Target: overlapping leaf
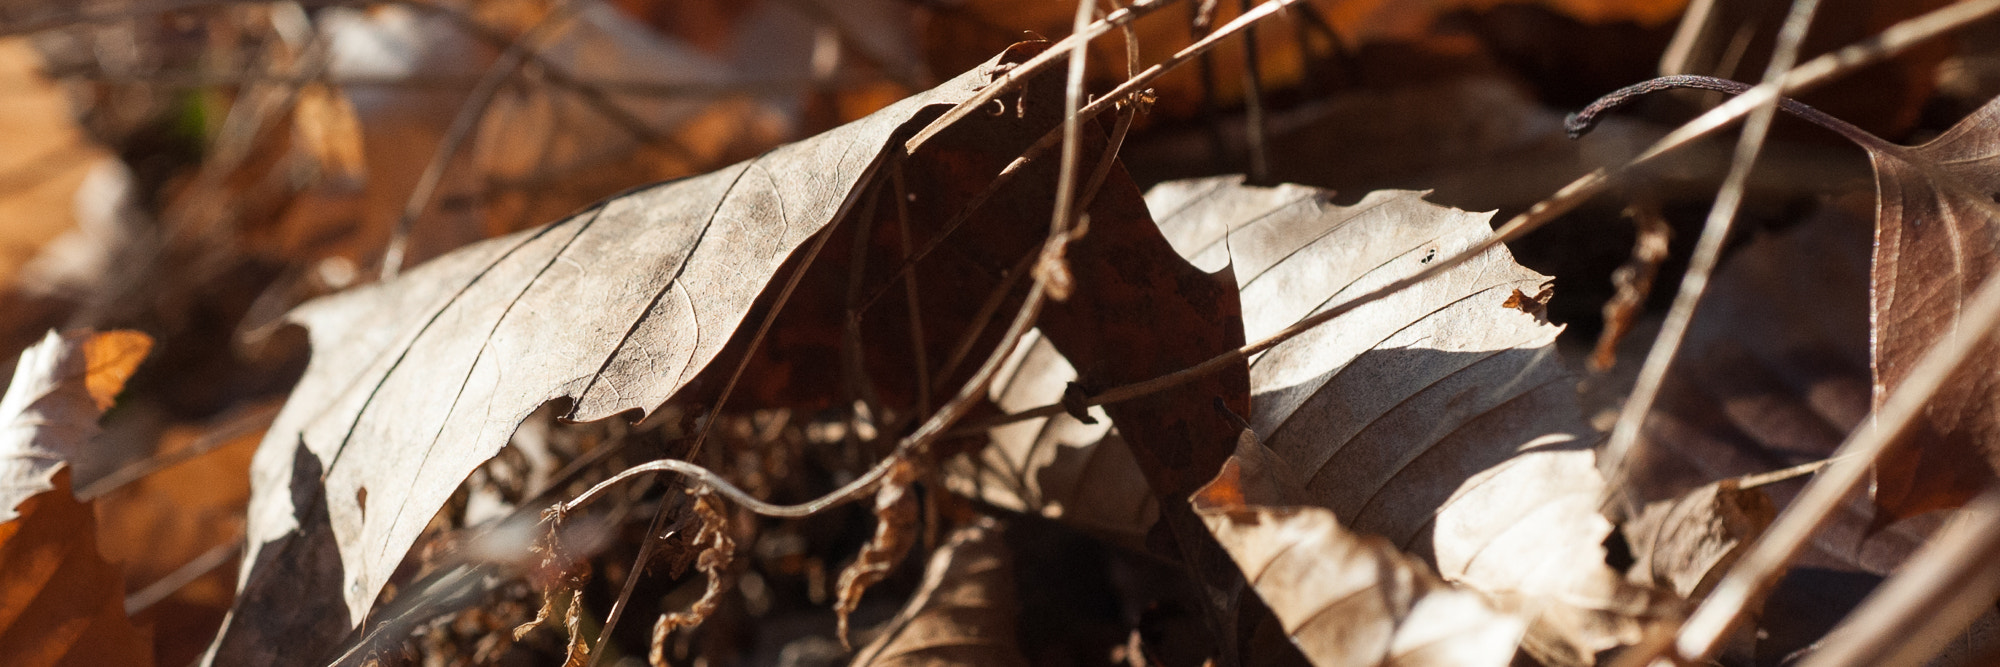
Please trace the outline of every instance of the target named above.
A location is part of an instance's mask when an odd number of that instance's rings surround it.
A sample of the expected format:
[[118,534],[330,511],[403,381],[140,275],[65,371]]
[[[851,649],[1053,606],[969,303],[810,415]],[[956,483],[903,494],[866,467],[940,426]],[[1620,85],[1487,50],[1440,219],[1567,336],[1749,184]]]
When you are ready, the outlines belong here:
[[[1100,407],[1089,410],[1096,424],[1085,424],[1068,413],[992,428],[989,446],[947,463],[947,482],[954,491],[1012,510],[1040,514],[1134,545],[1142,542],[1146,532],[1159,519],[1159,505],[1125,442]],[[997,408],[1010,412],[1029,409],[1059,401],[1069,383],[1076,379],[1075,370],[1039,332],[1031,332],[996,381],[989,395]]]

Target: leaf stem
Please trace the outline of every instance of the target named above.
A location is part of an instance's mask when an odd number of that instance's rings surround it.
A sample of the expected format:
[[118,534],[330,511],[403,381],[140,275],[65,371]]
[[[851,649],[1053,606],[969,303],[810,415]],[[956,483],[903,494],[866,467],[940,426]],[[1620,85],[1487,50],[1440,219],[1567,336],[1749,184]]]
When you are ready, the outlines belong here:
[[[1577,139],[1591,131],[1602,119],[1602,115],[1627,104],[1646,94],[1674,89],[1692,89],[1713,91],[1736,95],[1744,94],[1753,88],[1750,84],[1723,78],[1698,75],[1673,75],[1660,77],[1626,87],[1605,95],[1579,111],[1571,114],[1565,119],[1565,129],[1571,139]],[[1890,144],[1880,138],[1854,125],[1792,98],[1780,96],[1777,103],[1779,108],[1797,117],[1834,132],[1866,148],[1873,148]]]

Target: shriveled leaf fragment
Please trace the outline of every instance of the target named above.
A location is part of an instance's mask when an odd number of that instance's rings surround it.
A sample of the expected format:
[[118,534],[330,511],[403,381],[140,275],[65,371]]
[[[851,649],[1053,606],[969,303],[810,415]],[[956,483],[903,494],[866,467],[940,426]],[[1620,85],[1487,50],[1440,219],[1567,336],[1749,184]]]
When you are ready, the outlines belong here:
[[151,641],[133,626],[125,613],[122,573],[99,553],[91,508],[74,497],[64,454],[80,450],[97,431],[96,422],[102,411],[95,397],[115,395],[144,355],[116,354],[129,348],[120,344],[150,339],[130,331],[99,334],[82,331],[59,336],[53,332],[25,352],[4,398],[0,398],[0,520],[0,653],[9,665],[150,665],[153,661]]
[[1649,504],[1640,515],[1622,527],[1637,559],[1628,577],[1643,585],[1659,586],[1691,600],[1703,598],[1743,551],[1771,522],[1777,513],[1769,496],[1759,489],[1742,489],[1735,479],[1730,479],[1698,488],[1678,498]]
[[666,640],[673,631],[683,628],[697,627],[713,614],[719,605],[721,596],[730,586],[729,567],[734,558],[736,545],[729,533],[729,526],[721,504],[712,494],[702,496],[695,501],[695,512],[702,522],[692,543],[702,548],[695,566],[706,578],[707,584],[702,596],[686,610],[660,614],[653,628],[648,660],[653,667],[665,667],[668,663],[665,657]]
[[1193,495],[1194,510],[1242,570],[1252,586],[1282,624],[1286,633],[1313,664],[1334,666],[1509,665],[1526,628],[1526,619],[1498,610],[1474,592],[1457,590],[1437,577],[1426,565],[1380,537],[1349,532],[1329,509],[1301,503],[1303,495],[1288,478],[1290,465],[1262,446],[1247,430],[1237,451],[1214,481]]
[[[1434,564],[1443,578],[1493,594],[1520,596],[1547,621],[1559,616],[1565,656],[1541,655],[1545,659],[1587,662],[1595,652],[1637,639],[1639,629],[1631,615],[1646,609],[1604,561],[1603,541],[1612,527],[1595,509],[1603,484],[1591,446],[1594,435],[1580,417],[1573,383],[1552,346],[1560,327],[1505,305],[1515,291],[1538,295],[1547,279],[1518,265],[1503,248],[1297,336],[1251,361],[1255,408],[1249,422],[1279,459],[1300,476],[1305,501],[1330,510],[1349,530],[1381,536]],[[1332,206],[1324,192],[1305,187],[1249,188],[1230,177],[1164,184],[1148,195],[1166,235],[1201,267],[1232,266],[1242,287],[1247,338],[1259,340],[1313,313],[1421,269],[1488,236],[1488,216],[1434,206],[1412,191],[1377,191],[1350,207]]]
[[876,530],[853,562],[843,569],[836,587],[837,597],[834,607],[837,617],[837,635],[844,646],[849,642],[849,621],[867,588],[885,578],[895,566],[899,564],[915,542],[919,508],[911,486],[915,482],[915,464],[903,462],[898,464],[878,490],[875,501]]
[[[1933,344],[1947,337],[1982,333],[1956,330],[1955,322],[1968,299],[2000,262],[2000,212],[1992,197],[2000,192],[2000,99],[1986,104],[1933,141],[1913,147],[1895,145],[1856,133],[1874,164],[1878,202],[1870,310],[1874,404],[1880,406]],[[1932,398],[1923,414],[1877,464],[1873,493],[1876,503],[1897,518],[1962,504],[1993,480],[2000,448],[2000,342],[1988,341]]]
[[953,532],[948,542],[933,554],[919,589],[896,617],[887,623],[875,640],[858,652],[851,664],[857,667],[913,667],[939,665],[1013,666],[1027,664],[1016,643],[1014,616],[1017,612],[1012,554],[1002,540],[1002,527],[987,517]]

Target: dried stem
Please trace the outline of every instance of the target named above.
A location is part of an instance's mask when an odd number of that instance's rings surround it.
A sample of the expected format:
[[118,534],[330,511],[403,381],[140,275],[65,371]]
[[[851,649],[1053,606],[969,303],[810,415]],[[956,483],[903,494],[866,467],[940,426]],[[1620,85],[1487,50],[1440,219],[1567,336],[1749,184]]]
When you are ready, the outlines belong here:
[[516,75],[542,40],[554,35],[570,21],[572,10],[568,3],[560,3],[520,38],[511,42],[484,74],[460,108],[409,196],[387,242],[380,271],[380,279],[385,282],[392,280],[400,273],[415,220],[429,207],[450,163],[484,118],[501,86]]
[[[1719,190],[1674,301],[1651,348],[1605,448],[1605,461],[1613,484],[1606,487],[1606,503],[1617,503],[1619,515],[1629,515],[1636,510],[1623,492],[1624,464],[1628,460],[1646,418],[1650,413],[1675,355],[1682,345],[1696,309],[1721,258],[1721,254],[1744,195],[1750,173],[1774,119],[1780,97],[1773,97],[1756,106],[1746,121],[1729,170]],[[1796,0],[1778,34],[1771,61],[1764,76],[1764,84],[1775,85],[1794,64],[1807,29],[1818,6],[1818,0]]]
[[2000,598],[2000,567],[1991,556],[2000,551],[2000,489],[1988,490],[1966,506],[1959,515],[1898,569],[1892,579],[1880,586],[1838,626],[1827,633],[1821,645],[1801,663],[1806,667],[1887,666],[1923,666]]
[[1053,65],[1057,58],[1077,49],[1114,28],[1125,27],[1147,14],[1171,4],[1176,0],[1142,0],[1109,13],[1104,19],[1091,23],[1083,30],[1077,32],[1052,45],[1048,49],[1006,72],[970,98],[958,104],[925,127],[905,143],[905,153],[912,153],[939,133],[1003,95],[1016,90],[1028,79]]

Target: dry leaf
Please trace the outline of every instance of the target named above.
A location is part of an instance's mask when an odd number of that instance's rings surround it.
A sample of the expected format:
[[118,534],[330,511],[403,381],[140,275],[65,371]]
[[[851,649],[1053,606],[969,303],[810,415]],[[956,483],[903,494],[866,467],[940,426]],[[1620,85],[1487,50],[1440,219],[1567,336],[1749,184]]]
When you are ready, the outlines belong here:
[[318,163],[323,176],[346,188],[366,180],[366,161],[361,123],[351,103],[341,92],[322,84],[313,84],[300,88],[293,112],[293,129],[296,142]]
[[1280,460],[1245,430],[1239,449],[1216,479],[1193,496],[1194,509],[1239,566],[1297,646],[1314,664],[1331,666],[1510,665],[1527,624],[1524,619],[1497,610],[1475,593],[1453,589],[1422,563],[1379,537],[1350,532],[1328,509],[1300,504],[1303,494],[1288,477],[1289,462]]
[[[1993,200],[2000,183],[2000,99],[1987,104],[1934,140],[1916,147],[1897,146],[1861,134],[1850,135],[1868,150],[1875,169],[1878,203],[1872,283],[1871,332],[1875,404],[1879,407],[1929,347],[1946,336],[1973,334],[1954,331],[1954,322],[1973,289],[1993,273],[2000,244],[2000,213]],[[1961,504],[1993,480],[1995,462],[2000,459],[2000,384],[2000,341],[1989,341],[1932,397],[1924,413],[1876,464],[1874,501],[1897,518]]]
[[898,615],[879,630],[876,639],[860,650],[850,664],[856,667],[913,667],[939,665],[1023,666],[1027,663],[1015,642],[1014,616],[1016,612],[1012,554],[1002,540],[1002,527],[992,518],[984,518],[953,532],[947,543],[932,555],[920,587]]
[[0,288],[13,289],[16,275],[44,245],[78,226],[79,208],[94,205],[77,197],[92,171],[111,159],[107,152],[90,140],[76,120],[65,91],[42,75],[44,63],[25,36],[0,40],[0,85],[9,91],[7,104],[0,108],[0,218],[8,222],[0,227]]
[[91,509],[73,496],[64,455],[82,449],[96,432],[100,410],[93,393],[116,393],[144,355],[116,354],[144,335],[129,332],[50,334],[25,352],[4,398],[0,398],[0,655],[17,665],[151,665],[151,641],[135,628],[125,614],[122,575],[99,552]]
[[[1540,648],[1576,654],[1540,658],[1588,661],[1595,652],[1638,638],[1626,615],[1645,611],[1604,562],[1603,541],[1612,527],[1595,509],[1603,485],[1570,378],[1553,349],[1558,327],[1501,305],[1514,290],[1537,290],[1547,279],[1515,264],[1506,250],[1497,248],[1471,262],[1293,338],[1251,361],[1255,409],[1249,422],[1286,466],[1298,472],[1306,501],[1331,511],[1348,530],[1381,536],[1434,564],[1445,579],[1493,594],[1522,596],[1549,621],[1562,616],[1572,648]],[[1165,184],[1147,197],[1167,235],[1201,267],[1230,263],[1243,287],[1246,332],[1256,341],[1318,310],[1402,277],[1487,237],[1487,216],[1430,205],[1413,192],[1377,191],[1351,207],[1331,206],[1325,192],[1305,187],[1251,188],[1229,177]]]
[[27,667],[47,665],[153,665],[151,639],[134,627],[125,614],[122,578],[118,569],[98,554],[93,520],[89,506],[77,501],[71,493],[68,469],[59,467],[50,479],[50,489],[9,507],[14,518],[0,525],[0,655],[7,656],[8,664]]

